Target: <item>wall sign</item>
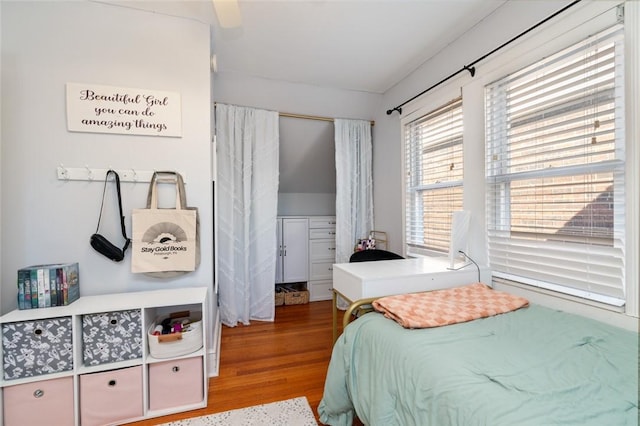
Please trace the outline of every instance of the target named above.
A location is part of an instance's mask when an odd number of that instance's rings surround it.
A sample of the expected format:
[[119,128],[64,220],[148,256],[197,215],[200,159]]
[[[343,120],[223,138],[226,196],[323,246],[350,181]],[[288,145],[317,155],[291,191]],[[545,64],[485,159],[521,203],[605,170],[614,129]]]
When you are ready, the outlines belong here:
[[181,137],[181,101],[179,93],[141,89],[116,87],[77,83],[66,83],[67,127],[69,131],[100,133],[108,133],[176,137]]

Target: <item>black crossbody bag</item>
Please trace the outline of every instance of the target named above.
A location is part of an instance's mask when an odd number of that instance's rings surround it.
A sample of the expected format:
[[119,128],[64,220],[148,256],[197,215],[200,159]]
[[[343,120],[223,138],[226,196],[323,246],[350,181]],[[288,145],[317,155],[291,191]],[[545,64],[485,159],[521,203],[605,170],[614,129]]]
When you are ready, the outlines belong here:
[[[126,251],[130,244],[130,239],[126,236],[126,232],[123,212],[121,198],[119,175],[113,170],[108,170],[106,174],[102,200],[96,232],[90,238],[90,244],[96,251],[115,262],[119,262],[123,260]],[[103,209],[107,182],[110,174],[113,174],[115,178],[122,233],[125,240],[125,243],[122,249],[119,248],[114,245],[103,236],[98,233]]]

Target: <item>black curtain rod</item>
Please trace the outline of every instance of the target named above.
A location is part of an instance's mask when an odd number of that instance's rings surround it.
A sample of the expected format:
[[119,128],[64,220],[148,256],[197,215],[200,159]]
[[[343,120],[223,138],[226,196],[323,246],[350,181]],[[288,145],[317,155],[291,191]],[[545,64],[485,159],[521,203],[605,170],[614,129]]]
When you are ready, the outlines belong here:
[[576,0],[524,31],[509,40],[496,48],[477,59],[468,65],[463,66],[462,68],[446,77],[433,85],[397,106],[386,111],[386,115],[390,115],[395,111],[402,115],[402,107],[412,101],[447,81],[461,73],[468,71],[473,78],[476,71],[474,66],[479,62],[485,59],[494,53],[542,25],[581,1],[582,0]]

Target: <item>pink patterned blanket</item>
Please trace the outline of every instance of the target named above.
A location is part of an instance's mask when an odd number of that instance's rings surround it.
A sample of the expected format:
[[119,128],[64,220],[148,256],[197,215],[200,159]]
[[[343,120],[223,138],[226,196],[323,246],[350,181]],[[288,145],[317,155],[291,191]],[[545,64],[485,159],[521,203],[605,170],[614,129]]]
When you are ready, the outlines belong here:
[[380,298],[373,302],[373,307],[387,317],[396,321],[405,328],[424,328],[435,327],[474,320],[512,311],[528,305],[528,300],[523,298],[499,291],[494,290],[482,283],[476,283],[459,287],[428,292],[397,295]]

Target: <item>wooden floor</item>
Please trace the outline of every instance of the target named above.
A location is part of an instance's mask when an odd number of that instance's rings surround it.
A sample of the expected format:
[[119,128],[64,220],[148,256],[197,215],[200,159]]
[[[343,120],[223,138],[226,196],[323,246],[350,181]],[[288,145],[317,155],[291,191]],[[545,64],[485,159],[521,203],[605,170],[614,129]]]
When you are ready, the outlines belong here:
[[276,322],[253,322],[250,326],[222,327],[219,376],[209,380],[208,408],[132,423],[132,425],[150,425],[282,400],[302,396],[307,398],[317,419],[317,407],[322,396],[325,377],[332,348],[332,313],[330,300],[302,305],[281,306],[276,308]]

